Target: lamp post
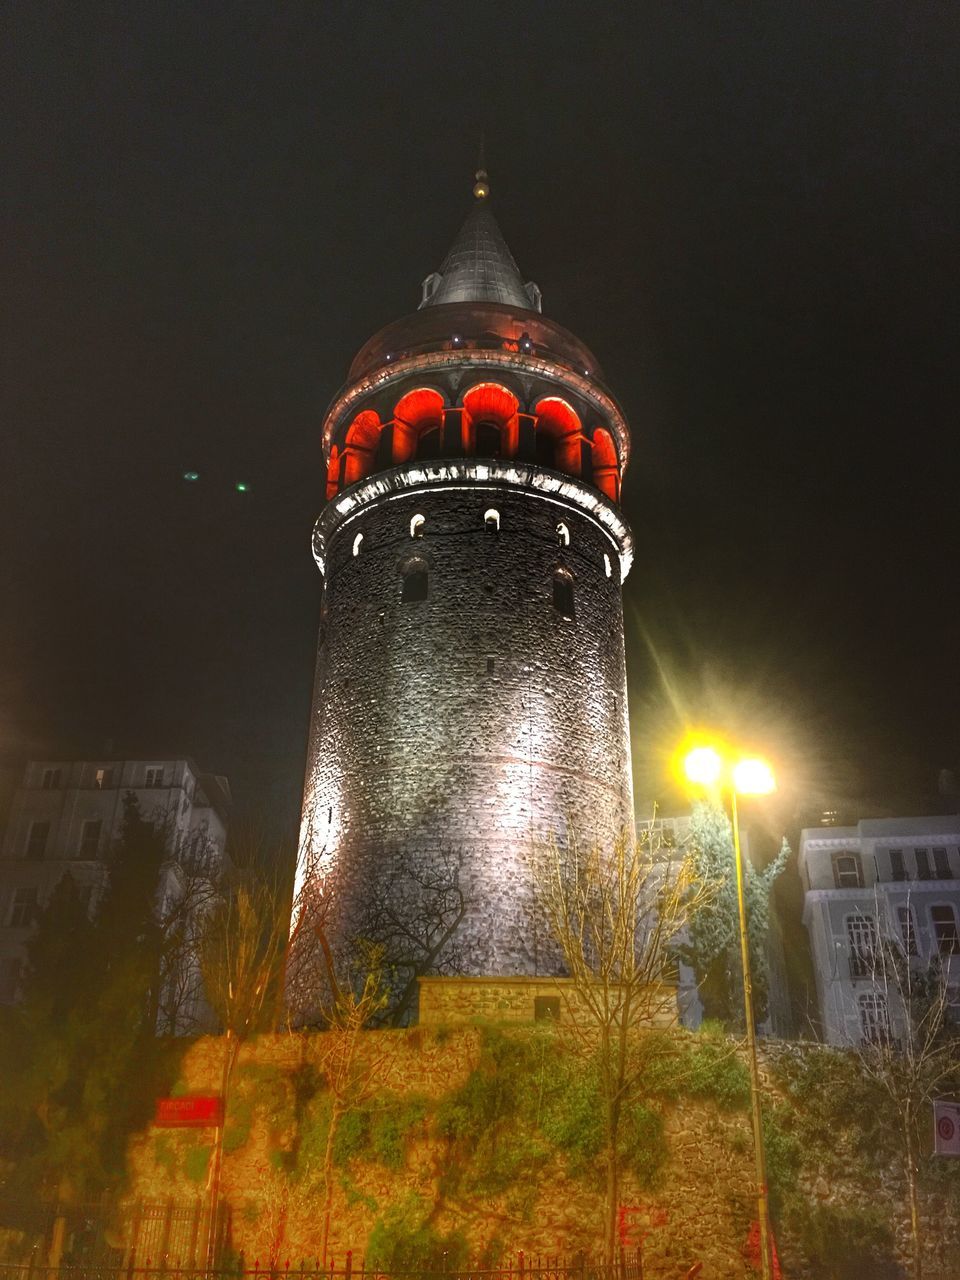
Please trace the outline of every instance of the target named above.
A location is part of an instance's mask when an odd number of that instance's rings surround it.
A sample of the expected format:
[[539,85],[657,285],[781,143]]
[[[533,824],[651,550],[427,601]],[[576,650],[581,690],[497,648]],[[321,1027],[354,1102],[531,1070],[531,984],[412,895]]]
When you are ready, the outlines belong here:
[[727,759],[713,746],[698,746],[688,752],[683,761],[685,775],[690,783],[720,793],[729,792],[734,846],[741,960],[750,1080],[751,1114],[756,1172],[762,1280],[773,1280],[772,1246],[766,1167],[763,1138],[758,1065],[744,888],[744,874],[739,829],[737,796],[768,794],[775,790],[775,780],[771,767],[758,758]]

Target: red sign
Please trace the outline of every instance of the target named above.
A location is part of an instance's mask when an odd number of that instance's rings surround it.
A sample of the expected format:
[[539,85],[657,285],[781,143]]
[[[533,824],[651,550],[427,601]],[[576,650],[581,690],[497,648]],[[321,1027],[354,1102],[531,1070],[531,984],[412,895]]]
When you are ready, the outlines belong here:
[[157,1099],[154,1125],[160,1127],[212,1127],[221,1126],[223,1119],[223,1108],[222,1099],[215,1095],[187,1095],[177,1097]]

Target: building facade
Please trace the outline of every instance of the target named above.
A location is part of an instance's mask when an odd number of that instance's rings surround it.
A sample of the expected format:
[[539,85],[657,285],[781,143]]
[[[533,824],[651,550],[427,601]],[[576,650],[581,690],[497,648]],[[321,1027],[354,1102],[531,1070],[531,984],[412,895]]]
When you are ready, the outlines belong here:
[[323,577],[321,621],[304,800],[298,890],[337,875],[344,931],[361,927],[365,891],[398,855],[439,866],[455,857],[467,912],[459,931],[473,975],[538,975],[556,966],[537,920],[533,862],[538,846],[575,828],[580,839],[605,840],[634,825],[621,587],[633,559],[633,541],[618,504],[630,443],[627,424],[591,353],[576,337],[542,315],[540,290],[522,279],[489,208],[489,188],[480,174],[473,206],[441,269],[424,280],[419,311],[382,329],[361,349],[322,426],[327,502],[315,528],[314,553]]
[[808,828],[801,832],[799,868],[804,894],[804,923],[809,935],[823,1038],[833,1045],[855,1045],[885,1037],[902,1038],[905,1012],[895,984],[884,980],[876,959],[883,940],[893,941],[914,967],[942,964],[951,1005],[960,1012],[960,815],[862,820],[856,826]]
[[[0,1003],[16,1001],[26,955],[25,946],[37,915],[63,876],[69,871],[93,913],[107,882],[106,858],[123,828],[125,795],[136,795],[143,818],[165,825],[170,856],[162,868],[157,897],[159,914],[170,911],[189,889],[216,884],[224,868],[229,789],[226,778],[200,774],[190,759],[105,761],[32,761],[27,764],[21,784],[13,795],[0,852]],[[201,1016],[199,975],[195,960],[185,955],[186,970],[170,977],[179,984],[177,1011],[163,1030],[182,1031]],[[195,892],[196,900],[210,902],[209,892]]]

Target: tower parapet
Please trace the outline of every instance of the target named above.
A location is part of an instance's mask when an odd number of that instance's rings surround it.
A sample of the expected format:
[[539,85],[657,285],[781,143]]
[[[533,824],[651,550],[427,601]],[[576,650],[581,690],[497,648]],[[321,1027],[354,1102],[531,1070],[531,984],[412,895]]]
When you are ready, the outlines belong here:
[[523,282],[487,205],[488,186],[478,180],[477,202],[444,264],[425,284],[419,311],[384,328],[361,348],[323,423],[327,503],[314,532],[314,553],[325,579],[304,804],[301,880],[316,869],[337,866],[345,930],[362,931],[365,896],[399,854],[428,866],[455,857],[467,908],[457,941],[472,974],[509,975],[552,972],[557,960],[535,912],[534,857],[543,842],[575,829],[581,839],[608,841],[634,821],[620,584],[631,566],[634,541],[617,505],[630,444],[628,426],[591,353],[577,338],[539,313],[540,289]]

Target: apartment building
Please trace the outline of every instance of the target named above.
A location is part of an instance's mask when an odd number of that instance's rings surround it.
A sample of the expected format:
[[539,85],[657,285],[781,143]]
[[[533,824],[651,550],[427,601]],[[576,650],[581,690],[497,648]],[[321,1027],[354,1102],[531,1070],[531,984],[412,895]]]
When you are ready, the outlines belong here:
[[882,940],[893,940],[916,967],[929,965],[935,958],[942,963],[951,1004],[960,1010],[960,815],[861,820],[856,826],[805,828],[800,835],[799,868],[804,892],[803,920],[809,936],[824,1040],[835,1045],[856,1045],[886,1037],[901,1038],[905,1029],[905,1012],[894,985],[881,980],[876,962]]
[[[0,850],[0,1002],[11,1003],[17,1000],[26,956],[25,946],[37,914],[68,870],[94,913],[107,879],[106,856],[122,829],[125,795],[135,794],[144,817],[165,826],[169,855],[162,868],[157,891],[158,914],[164,914],[197,882],[211,885],[211,893],[196,896],[208,902],[224,868],[230,790],[226,777],[201,773],[190,759],[32,761],[27,764],[21,784],[13,794]],[[186,965],[194,971],[176,977],[183,988],[166,1030],[185,1030],[202,1014],[199,978],[195,958]]]

